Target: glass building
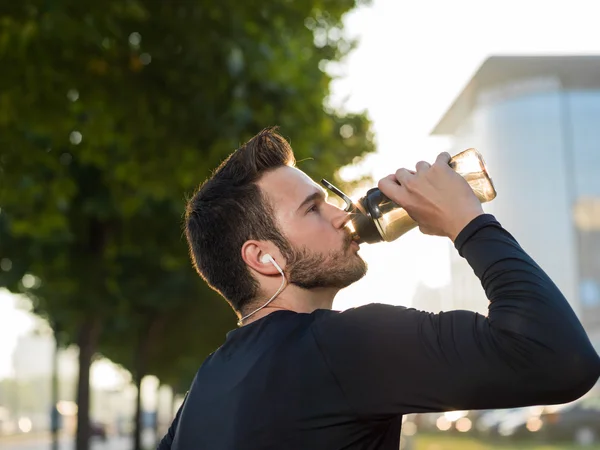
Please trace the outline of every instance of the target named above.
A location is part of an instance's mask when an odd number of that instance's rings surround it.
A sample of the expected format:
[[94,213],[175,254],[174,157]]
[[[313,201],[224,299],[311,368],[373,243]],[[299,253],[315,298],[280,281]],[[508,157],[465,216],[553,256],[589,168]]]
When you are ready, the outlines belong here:
[[[452,136],[452,154],[469,147],[475,147],[483,154],[498,192],[497,198],[483,208],[494,214],[559,286],[584,324],[596,348],[600,351],[600,56],[494,56],[485,61],[435,127],[431,134]],[[455,252],[451,252],[452,296],[454,308],[465,308],[485,313],[487,306],[485,295],[467,263]]]

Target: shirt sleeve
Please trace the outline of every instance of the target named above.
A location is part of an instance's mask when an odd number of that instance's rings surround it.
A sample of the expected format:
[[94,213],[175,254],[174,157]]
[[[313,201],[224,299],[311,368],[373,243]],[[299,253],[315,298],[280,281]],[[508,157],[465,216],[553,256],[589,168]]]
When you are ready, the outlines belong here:
[[[321,315],[313,326],[316,342],[345,396],[357,415],[372,418],[411,413],[454,410],[502,408],[543,404],[564,403],[578,398],[591,388],[600,374],[600,361],[579,321],[563,295],[541,268],[530,258],[511,235],[490,215],[482,215],[472,221],[456,239],[455,244],[460,254],[465,257],[480,280],[490,302],[488,317],[469,311],[452,311],[435,314],[398,306],[372,304],[335,314]],[[390,285],[390,291],[399,288]]]

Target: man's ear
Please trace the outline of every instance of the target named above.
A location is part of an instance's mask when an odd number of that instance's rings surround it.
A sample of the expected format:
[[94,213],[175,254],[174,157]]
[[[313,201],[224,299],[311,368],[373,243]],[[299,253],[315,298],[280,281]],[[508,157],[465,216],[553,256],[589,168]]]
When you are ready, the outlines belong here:
[[[276,260],[279,253],[271,242],[252,240],[248,240],[242,245],[241,254],[243,260],[250,268],[263,275],[278,275],[279,271],[269,259],[265,258],[266,253],[270,255]],[[279,261],[278,264],[282,264]]]

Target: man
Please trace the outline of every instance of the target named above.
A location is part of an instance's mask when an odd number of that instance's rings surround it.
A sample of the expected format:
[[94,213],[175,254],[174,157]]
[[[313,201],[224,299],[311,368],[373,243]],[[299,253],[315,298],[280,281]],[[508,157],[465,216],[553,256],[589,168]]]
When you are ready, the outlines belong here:
[[[492,216],[486,214],[466,181],[448,167],[449,155],[443,152],[433,165],[420,161],[413,172],[402,168],[379,182],[379,188],[417,221],[422,232],[449,237],[480,279],[490,301],[488,317],[462,310],[433,314],[408,308],[375,303],[341,312],[331,311],[336,292],[363,277],[367,269],[346,226],[351,216],[327,202],[324,191],[295,166],[291,147],[272,129],[267,128],[231,155],[199,189],[187,205],[186,232],[194,265],[202,277],[228,301],[240,319],[241,327],[228,333],[224,344],[206,359],[197,373],[185,401],[158,449],[188,450],[321,449],[398,449],[402,414],[438,411],[499,408],[568,402],[585,394],[600,376],[600,361],[570,306],[555,285]],[[402,273],[389,287],[390,298],[401,283]]]

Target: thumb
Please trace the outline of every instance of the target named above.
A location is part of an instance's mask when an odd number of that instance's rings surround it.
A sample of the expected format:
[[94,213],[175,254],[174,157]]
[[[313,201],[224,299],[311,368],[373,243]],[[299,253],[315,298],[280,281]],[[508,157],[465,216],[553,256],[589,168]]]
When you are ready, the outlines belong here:
[[441,152],[437,157],[435,163],[439,164],[443,164],[447,165],[449,164],[451,159],[451,155],[447,152]]

